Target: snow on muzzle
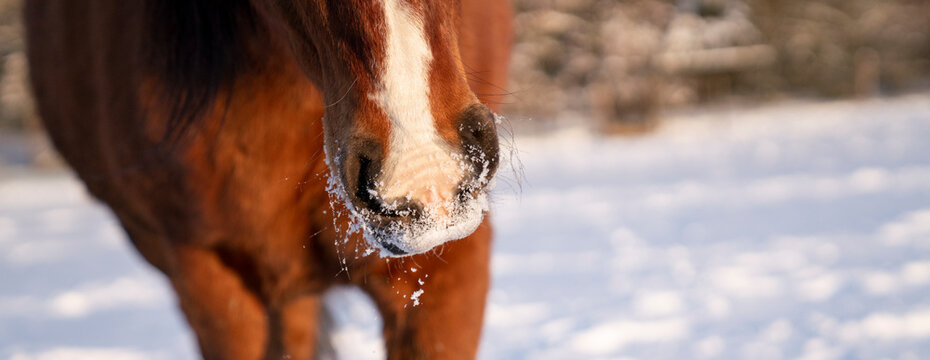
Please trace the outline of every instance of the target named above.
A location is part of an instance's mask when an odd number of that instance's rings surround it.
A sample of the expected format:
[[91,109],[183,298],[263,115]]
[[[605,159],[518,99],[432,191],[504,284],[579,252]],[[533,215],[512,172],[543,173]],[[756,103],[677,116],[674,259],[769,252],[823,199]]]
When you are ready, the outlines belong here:
[[[498,165],[499,149],[494,115],[484,105],[473,105],[462,113],[457,122],[459,144],[455,146],[437,136],[430,137],[419,134],[402,134],[393,137],[386,155],[377,141],[355,139],[354,152],[346,152],[341,179],[346,191],[335,191],[343,194],[356,226],[363,232],[367,241],[388,256],[401,256],[425,252],[445,242],[467,237],[480,225],[488,205],[486,192]],[[394,127],[393,132],[403,132],[403,128]]]

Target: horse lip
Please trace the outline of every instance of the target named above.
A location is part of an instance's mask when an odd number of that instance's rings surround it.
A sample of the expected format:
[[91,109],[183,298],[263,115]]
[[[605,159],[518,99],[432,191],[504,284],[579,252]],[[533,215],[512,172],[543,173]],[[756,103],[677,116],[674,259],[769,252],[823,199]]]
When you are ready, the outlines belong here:
[[405,251],[395,244],[387,241],[379,241],[379,243],[384,250],[388,252],[393,256],[403,256],[409,254],[409,252]]
[[397,235],[395,232],[385,227],[379,226],[375,224],[370,224],[373,228],[374,239],[378,246],[392,257],[409,255],[412,252],[406,250],[401,246],[390,240]]
[[[380,216],[366,211],[365,216],[361,219],[365,224],[366,239],[368,243],[378,249],[384,257],[402,257],[422,253],[445,242],[459,239],[463,237],[450,238],[436,242],[443,231],[460,227],[463,221],[467,223],[475,216],[483,218],[487,211],[486,205],[482,207],[479,215],[467,215],[476,209],[473,202],[481,202],[487,192],[483,189],[460,189],[453,203],[448,219],[436,219],[425,213],[421,213],[426,216],[417,218]],[[431,243],[427,249],[423,247]]]

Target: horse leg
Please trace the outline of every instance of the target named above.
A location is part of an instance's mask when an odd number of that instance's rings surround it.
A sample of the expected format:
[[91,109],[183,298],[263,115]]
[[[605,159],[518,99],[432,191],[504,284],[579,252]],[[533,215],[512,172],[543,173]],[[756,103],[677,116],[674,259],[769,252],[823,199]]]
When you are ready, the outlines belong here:
[[264,307],[256,296],[246,288],[239,276],[224,264],[216,253],[205,249],[182,246],[176,250],[176,259],[170,277],[180,303],[181,308],[197,336],[203,357],[207,360],[220,359],[245,359],[250,360],[261,359],[266,352],[265,345],[268,329]]
[[318,317],[321,305],[321,297],[317,295],[305,295],[293,300],[278,308],[272,307],[268,309],[269,339],[266,349],[266,359],[315,359],[318,333]]
[[[373,298],[377,304],[384,320],[384,336],[389,359],[474,359],[477,353],[489,280],[489,266],[490,230],[486,222],[470,237],[443,245],[441,253],[427,253],[408,259],[393,259],[387,266],[391,270],[383,275],[383,281],[375,281],[369,277],[368,284],[360,284]],[[410,297],[418,288],[424,291],[418,298],[420,303],[416,306]],[[409,268],[418,268],[415,273]]]

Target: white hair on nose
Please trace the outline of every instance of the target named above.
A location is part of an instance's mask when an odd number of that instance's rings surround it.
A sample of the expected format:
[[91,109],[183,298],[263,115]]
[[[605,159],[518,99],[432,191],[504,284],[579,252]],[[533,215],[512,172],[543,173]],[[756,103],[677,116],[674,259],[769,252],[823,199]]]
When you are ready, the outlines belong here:
[[386,201],[398,199],[411,200],[422,204],[427,216],[418,224],[409,225],[410,229],[395,229],[399,237],[394,242],[412,252],[421,252],[447,241],[468,236],[480,223],[487,203],[483,195],[456,210],[454,205],[458,184],[469,169],[467,163],[462,161],[460,153],[438,135],[430,107],[429,73],[432,54],[424,32],[423,20],[402,0],[384,0],[386,54],[377,91],[369,95],[388,117],[391,125],[389,146],[374,190],[377,196]]
[[378,91],[372,95],[390,120],[391,124],[390,142],[387,155],[384,161],[380,181],[377,185],[380,196],[385,199],[408,198],[419,201],[429,206],[448,201],[463,173],[459,163],[452,158],[453,150],[438,135],[430,109],[429,98],[428,74],[432,55],[424,34],[422,22],[410,8],[399,0],[384,0],[386,31],[386,54]]

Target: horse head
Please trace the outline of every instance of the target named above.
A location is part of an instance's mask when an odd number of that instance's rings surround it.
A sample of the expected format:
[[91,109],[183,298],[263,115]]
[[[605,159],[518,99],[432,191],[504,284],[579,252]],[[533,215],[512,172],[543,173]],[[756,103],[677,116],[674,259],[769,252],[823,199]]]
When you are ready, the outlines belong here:
[[480,102],[469,87],[458,46],[459,1],[393,0],[282,0],[264,8],[286,27],[291,47],[303,71],[322,92],[326,112],[323,122],[326,154],[331,173],[332,190],[338,194],[365,230],[368,242],[394,256],[425,252],[442,243],[468,236],[482,221],[487,202],[485,193],[498,165],[498,142],[494,114]]

